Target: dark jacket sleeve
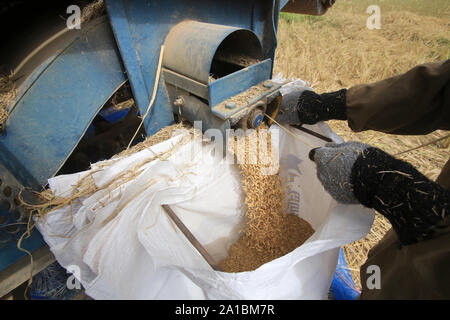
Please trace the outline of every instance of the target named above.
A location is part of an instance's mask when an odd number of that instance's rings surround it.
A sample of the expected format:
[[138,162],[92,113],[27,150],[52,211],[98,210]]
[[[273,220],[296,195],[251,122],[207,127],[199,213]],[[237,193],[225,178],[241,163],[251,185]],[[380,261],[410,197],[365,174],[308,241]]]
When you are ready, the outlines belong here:
[[450,130],[450,60],[440,62],[430,63],[417,66],[403,74],[368,85],[360,85],[350,88],[347,93],[347,117],[350,128],[355,131],[374,130],[394,134],[427,134],[437,129]]
[[[360,270],[362,293],[360,298],[369,300],[378,299],[386,300],[391,299],[450,299],[450,272],[448,272],[450,265],[450,225],[448,221],[440,227],[440,236],[409,246],[401,246],[394,230],[390,230],[385,236],[369,253],[367,260]],[[374,276],[374,271],[371,271],[370,266],[377,266],[380,273],[378,279]],[[375,289],[372,285],[375,279],[380,281],[379,286]]]
[[[450,60],[442,62],[430,63],[418,66],[404,74],[372,84],[352,87],[347,91],[347,117],[350,128],[355,131],[374,130],[394,134],[427,134],[437,129],[450,130]],[[430,239],[406,246],[401,245],[397,233],[393,230],[387,233],[382,241],[372,249],[365,264],[361,267],[362,299],[450,299],[450,279],[447,271],[450,266],[450,216],[446,218],[434,228],[435,235]],[[438,182],[445,187],[450,188],[450,160],[439,177]],[[368,269],[376,265],[381,273],[379,278],[382,284],[377,288],[367,286],[374,280]]]

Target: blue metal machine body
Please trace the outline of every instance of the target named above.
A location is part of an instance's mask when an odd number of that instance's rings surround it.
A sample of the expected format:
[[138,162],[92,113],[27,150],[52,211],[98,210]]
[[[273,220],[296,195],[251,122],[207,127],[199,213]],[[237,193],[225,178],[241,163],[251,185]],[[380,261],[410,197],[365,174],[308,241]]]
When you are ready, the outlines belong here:
[[[224,38],[235,30],[247,30],[256,36],[262,53],[262,62],[232,77],[224,77],[215,82],[206,85],[211,106],[255,84],[271,77],[276,41],[276,31],[279,8],[278,1],[243,0],[239,1],[179,0],[162,1],[150,0],[105,0],[109,20],[103,17],[81,28],[80,35],[59,50],[38,67],[30,77],[21,85],[18,97],[11,108],[5,131],[0,137],[0,192],[9,186],[13,191],[10,196],[1,195],[0,214],[7,219],[0,219],[1,233],[11,221],[8,217],[20,206],[14,202],[20,189],[25,187],[40,191],[64,164],[81,139],[89,130],[92,121],[105,103],[117,89],[129,80],[137,106],[142,114],[146,111],[152,94],[161,46],[172,28],[185,19],[225,26]],[[165,83],[161,78],[153,107],[144,124],[147,134],[151,135],[174,121],[173,111]],[[15,241],[4,244],[0,238],[0,271],[26,254],[17,250]],[[211,47],[192,57],[192,64],[204,62],[206,54],[211,59],[222,39],[209,38]],[[42,237],[35,231],[24,243],[24,247],[31,250],[43,245]],[[226,128],[230,126],[212,119],[211,125]]]
[[[270,78],[272,73],[272,67],[273,63],[272,59],[266,59],[266,60],[238,71],[234,74],[223,77],[212,82],[208,85],[209,91],[209,102],[213,109],[213,113],[222,118],[227,118],[232,114],[226,112],[224,113],[219,110],[213,108],[228,98],[236,95],[255,85],[256,85]],[[233,113],[237,111],[233,109]]]
[[195,21],[188,18],[183,20],[172,27],[167,35],[163,35],[165,48],[163,64],[166,68],[176,71],[197,81],[204,83],[208,83],[212,64],[215,56],[219,50],[219,48],[226,39],[231,39],[234,43],[239,41],[240,51],[245,51],[250,50],[252,54],[261,59],[262,53],[261,43],[253,31],[243,28],[233,26]]
[[[222,41],[233,32],[244,30],[254,33],[259,41],[263,59],[271,59],[247,71],[247,75],[230,78],[224,77],[208,85],[210,106],[214,106],[225,99],[245,90],[271,77],[276,43],[276,32],[279,9],[279,2],[272,0],[261,1],[255,0],[232,1],[186,0],[155,1],[147,0],[105,0],[113,31],[123,60],[136,102],[142,115],[146,112],[153,90],[161,46],[168,41],[163,61],[170,61],[184,71],[183,75],[206,84],[214,54]],[[164,82],[160,80],[157,94],[150,117],[146,118],[144,125],[149,136],[163,127],[173,122],[172,104],[164,86]],[[171,30],[184,21],[193,21],[204,24],[201,34],[195,29],[190,30],[180,27],[183,34],[179,35]],[[169,33],[180,37],[172,41],[165,40]],[[220,116],[222,112],[216,111],[215,114]]]
[[[17,200],[19,192],[24,186],[39,191],[47,184],[47,180],[57,173],[88,129],[93,119],[107,100],[126,80],[125,74],[108,21],[105,17],[84,30],[80,36],[47,60],[23,84],[6,123],[6,130],[0,137],[0,271],[22,258],[26,253],[17,249],[17,241],[25,230],[23,223],[28,220]],[[36,229],[30,236],[25,237],[22,247],[32,252],[46,244]]]
[[93,26],[60,53],[50,59],[35,79],[31,79],[25,86],[27,88],[17,100],[7,122],[7,130],[0,138],[0,161],[18,180],[23,186],[30,187],[38,190],[47,184],[47,180],[55,174],[76,146],[95,116],[110,96],[126,79],[111,31],[106,19]]
[[[242,109],[221,109],[217,106],[226,99],[271,78],[276,45],[276,36],[279,12],[289,0],[226,0],[222,1],[200,0],[105,0],[109,21],[104,16],[82,28],[79,36],[41,64],[21,87],[6,124],[6,132],[0,135],[0,272],[17,261],[26,254],[17,250],[16,245],[17,230],[5,237],[1,234],[20,208],[16,200],[19,190],[24,187],[41,190],[63,165],[84,135],[88,132],[92,121],[112,94],[128,80],[141,115],[146,112],[152,95],[161,47],[174,27],[186,20],[218,26],[224,31],[220,34],[206,32],[204,42],[197,42],[198,34],[192,38],[192,53],[169,48],[165,61],[173,54],[172,61],[179,59],[185,65],[175,70],[166,69],[166,79],[162,72],[153,108],[143,124],[149,136],[174,122],[172,91],[167,88],[174,85],[164,81],[171,75],[175,77],[173,81],[186,80],[189,86],[193,85],[193,92],[205,100],[208,105],[190,95],[187,99],[199,108],[187,108],[186,114],[192,117],[199,115],[212,127],[229,128],[231,123],[227,121]],[[257,40],[246,47],[258,47],[260,51],[259,62],[211,82],[207,79],[215,53],[223,41],[236,31],[252,34]],[[31,251],[41,247],[44,243],[39,233],[35,231],[23,242],[23,247]],[[258,125],[262,119],[261,115],[254,118],[254,125]],[[266,97],[278,88],[273,87],[262,96]],[[191,71],[179,74],[183,67],[190,67]],[[185,48],[186,42],[182,42],[179,48]],[[11,193],[7,195],[6,188],[11,188]]]

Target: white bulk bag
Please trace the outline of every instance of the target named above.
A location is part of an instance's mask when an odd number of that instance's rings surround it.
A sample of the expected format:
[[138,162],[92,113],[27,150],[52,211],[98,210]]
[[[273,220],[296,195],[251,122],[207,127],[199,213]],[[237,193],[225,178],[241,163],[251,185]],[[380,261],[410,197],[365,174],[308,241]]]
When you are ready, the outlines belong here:
[[[167,160],[156,159],[145,165],[143,173],[112,192],[98,191],[89,197],[76,200],[73,205],[53,212],[39,222],[38,227],[59,263],[77,277],[93,299],[323,299],[327,297],[338,258],[339,247],[364,237],[370,229],[374,216],[373,212],[358,205],[338,205],[323,188],[316,176],[315,164],[308,159],[309,147],[274,125],[270,129],[274,137],[279,134],[279,149],[282,175],[289,176],[288,199],[292,213],[297,214],[312,225],[316,231],[304,244],[288,254],[263,265],[252,272],[230,273],[214,271],[163,211],[160,205],[168,204],[217,262],[226,257],[228,248],[238,239],[238,232],[243,228],[244,198],[237,165],[217,161],[212,143],[203,146],[201,141],[192,141],[184,145]],[[113,160],[107,169],[97,171],[93,176],[97,187],[108,185],[122,172],[170,147],[183,136],[179,135],[166,141],[129,156]],[[49,186],[56,195],[67,196],[86,172],[60,176],[49,179]],[[293,128],[288,128],[292,133],[314,147],[324,145],[325,141]],[[339,138],[323,123],[308,128],[339,142]],[[115,211],[119,212],[110,222],[102,222]],[[200,148],[202,152],[191,152],[193,147]],[[73,224],[69,221],[72,212]],[[91,171],[99,165],[93,164]]]

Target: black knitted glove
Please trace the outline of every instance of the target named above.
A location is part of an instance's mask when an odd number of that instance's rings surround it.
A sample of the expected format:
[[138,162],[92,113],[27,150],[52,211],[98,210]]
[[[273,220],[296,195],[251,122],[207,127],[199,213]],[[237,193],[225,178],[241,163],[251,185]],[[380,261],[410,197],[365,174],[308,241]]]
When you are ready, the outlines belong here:
[[278,114],[276,118],[277,122],[287,123],[292,125],[303,124],[314,124],[320,121],[335,120],[347,120],[346,107],[346,88],[339,91],[330,93],[326,93],[319,95],[312,91],[303,91],[303,93],[293,92],[283,96],[283,100]]
[[373,208],[388,219],[396,232],[401,243],[407,245],[432,236],[435,228],[450,212],[450,192],[424,176],[408,163],[393,157],[379,149],[359,142],[350,142],[342,144],[331,143],[322,148],[313,149],[310,154],[310,158],[316,162],[318,177],[326,190],[340,203],[360,203],[369,208]]

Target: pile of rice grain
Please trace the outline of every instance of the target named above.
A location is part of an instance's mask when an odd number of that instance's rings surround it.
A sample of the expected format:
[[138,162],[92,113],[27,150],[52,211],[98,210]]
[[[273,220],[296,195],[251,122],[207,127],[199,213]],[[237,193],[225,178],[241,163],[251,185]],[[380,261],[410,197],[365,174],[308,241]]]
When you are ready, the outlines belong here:
[[[286,208],[284,200],[284,192],[278,170],[274,175],[267,175],[263,169],[273,164],[275,160],[271,152],[270,132],[268,136],[267,148],[263,148],[262,157],[257,156],[256,164],[239,164],[240,173],[242,178],[242,184],[245,195],[245,211],[246,225],[243,235],[229,250],[227,258],[220,262],[219,266],[225,272],[240,272],[254,270],[264,264],[289,253],[302,244],[312,235],[314,231],[309,223],[295,215],[286,214]],[[247,137],[235,137],[233,152],[237,155],[237,139],[245,139],[245,158],[248,159],[255,155],[248,154],[250,149],[258,154],[260,149],[259,130],[267,130],[267,126],[263,126]],[[255,148],[249,148],[252,143],[258,146]]]

